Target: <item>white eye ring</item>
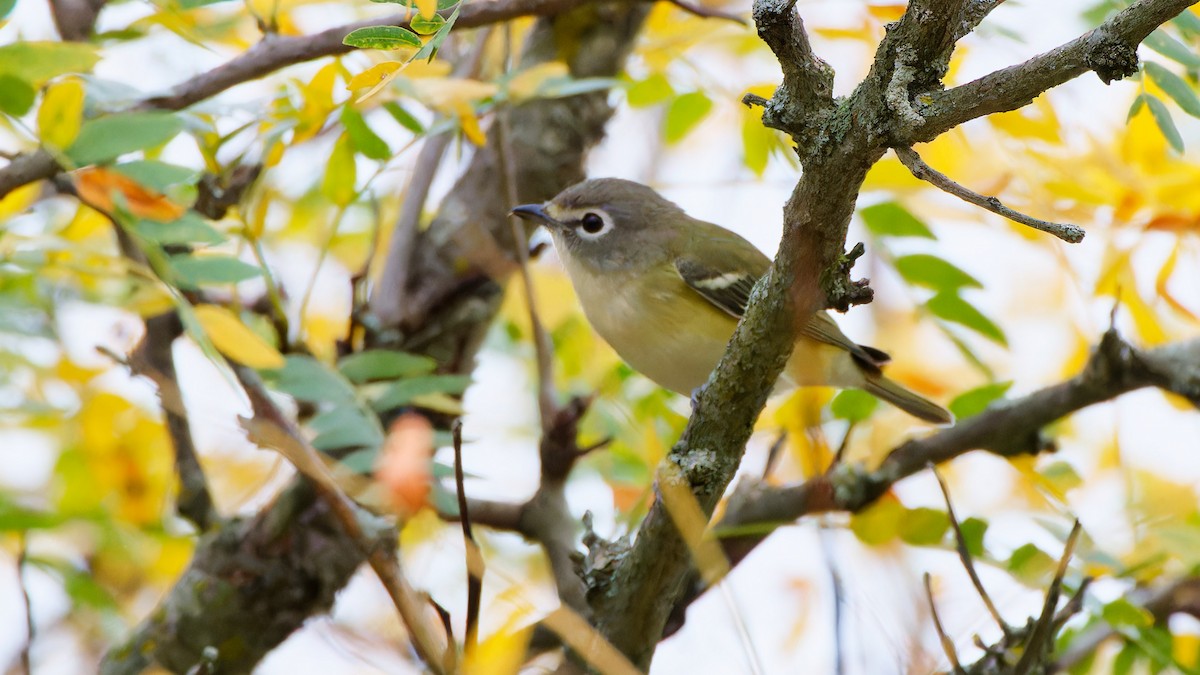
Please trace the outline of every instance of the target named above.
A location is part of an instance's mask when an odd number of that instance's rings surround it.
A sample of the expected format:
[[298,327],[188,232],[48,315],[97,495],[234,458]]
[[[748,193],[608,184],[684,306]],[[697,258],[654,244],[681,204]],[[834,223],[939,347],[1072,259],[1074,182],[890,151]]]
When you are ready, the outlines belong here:
[[579,223],[575,229],[576,233],[583,239],[590,240],[596,240],[603,236],[613,229],[613,224],[611,219],[608,214],[603,211],[597,210],[585,212],[580,218]]

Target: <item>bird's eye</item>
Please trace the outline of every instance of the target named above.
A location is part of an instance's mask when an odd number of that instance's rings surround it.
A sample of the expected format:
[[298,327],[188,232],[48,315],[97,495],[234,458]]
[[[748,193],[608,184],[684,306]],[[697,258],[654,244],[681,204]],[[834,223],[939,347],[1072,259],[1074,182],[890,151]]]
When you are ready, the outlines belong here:
[[595,234],[601,231],[604,227],[604,221],[597,213],[588,212],[581,218],[581,226],[584,232],[591,234]]

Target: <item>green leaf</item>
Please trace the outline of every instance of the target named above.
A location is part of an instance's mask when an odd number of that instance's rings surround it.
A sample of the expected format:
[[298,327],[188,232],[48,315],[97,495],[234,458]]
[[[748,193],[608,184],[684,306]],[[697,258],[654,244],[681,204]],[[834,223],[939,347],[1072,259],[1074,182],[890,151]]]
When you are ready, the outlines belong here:
[[625,89],[626,99],[630,107],[637,108],[652,106],[664,102],[674,96],[675,92],[667,77],[662,72],[651,74],[646,78],[632,84]]
[[65,522],[66,518],[60,514],[29,509],[6,501],[0,501],[0,532],[9,531],[23,531],[39,529],[52,529]]
[[113,165],[113,170],[130,178],[142,185],[161,193],[165,193],[172,187],[183,184],[195,184],[199,178],[200,172],[190,168],[154,160],[136,160]]
[[948,514],[936,509],[921,507],[922,508],[909,509],[900,523],[899,534],[902,540],[912,545],[921,546],[929,546],[941,543],[950,525]]
[[399,123],[404,127],[415,134],[419,135],[424,133],[425,129],[422,123],[399,104],[394,101],[388,101],[383,104],[383,108]]
[[372,402],[373,408],[378,411],[390,410],[411,403],[414,398],[433,393],[454,394],[460,394],[470,385],[470,376],[454,375],[429,375],[398,381]]
[[963,325],[1002,345],[1007,346],[1007,339],[1003,331],[990,319],[969,303],[953,292],[941,292],[934,296],[926,303],[926,307],[936,316],[942,319]]
[[1184,11],[1176,16],[1171,22],[1180,30],[1184,37],[1194,37],[1200,34],[1200,17],[1190,11]]
[[350,105],[346,105],[342,110],[341,119],[352,144],[355,149],[364,156],[379,161],[390,159],[391,151],[386,142],[367,125],[362,115]]
[[354,403],[355,395],[352,386],[338,374],[311,357],[299,355],[287,355],[285,367],[277,371],[271,371],[264,373],[274,388],[299,400],[314,402]]
[[1154,51],[1180,63],[1191,69],[1200,69],[1200,57],[1174,38],[1161,29],[1156,29],[1145,39],[1144,44]]
[[973,277],[953,264],[937,256],[926,254],[913,254],[899,257],[894,262],[897,272],[909,283],[926,287],[938,291],[948,291],[952,292],[964,287],[982,288],[982,284]]
[[984,538],[989,525],[988,522],[978,518],[970,517],[960,523],[959,528],[963,535],[968,553],[974,557],[982,556],[984,552]]
[[196,288],[204,284],[236,283],[258,277],[262,272],[260,268],[232,257],[220,255],[207,256],[178,255],[169,257],[169,264],[177,276],[180,285],[191,288]]
[[1133,100],[1127,115],[1127,122],[1133,119],[1142,109],[1145,105],[1145,96],[1140,94]]
[[145,239],[161,245],[186,244],[214,245],[225,241],[226,237],[195,212],[189,211],[179,218],[168,223],[144,220],[136,221],[132,227],[137,234]]
[[1082,485],[1083,480],[1071,465],[1064,461],[1055,461],[1040,469],[1038,473],[1060,494],[1064,494],[1068,491]]
[[1161,99],[1151,95],[1145,95],[1146,101],[1150,111],[1156,123],[1163,135],[1174,150],[1181,154],[1184,150],[1184,145],[1182,137],[1176,127],[1169,111]]
[[0,73],[11,75],[24,81],[34,87],[39,87],[47,81],[62,74],[87,72],[98,62],[99,57],[96,46],[78,42],[53,42],[20,41],[0,47]]
[[852,514],[850,520],[850,528],[859,540],[868,545],[880,545],[890,542],[897,534],[907,510],[895,498],[885,497],[859,512]]
[[175,114],[160,112],[138,112],[109,116],[85,121],[76,139],[66,151],[68,157],[78,166],[108,161],[127,153],[166,143],[183,129],[183,121]]
[[435,34],[443,26],[448,22],[439,14],[433,14],[433,16],[428,18],[420,16],[414,17],[410,23],[411,29],[419,35],[428,35]]
[[861,210],[860,214],[868,230],[877,236],[936,238],[927,225],[898,203],[894,202],[886,202],[879,204],[871,205]]
[[17,0],[0,0],[0,19],[6,18],[14,8]]
[[[441,45],[449,34],[452,28],[459,16],[462,5],[461,2],[455,5],[455,9],[447,19],[445,23],[421,48],[412,58],[413,60],[424,59],[432,60],[436,54]],[[439,9],[441,9],[442,0],[439,0]]]
[[1131,642],[1127,642],[1113,660],[1111,668],[1111,675],[1128,675],[1133,672],[1133,668],[1142,655],[1141,649],[1135,644]]
[[8,73],[0,73],[0,111],[15,116],[21,116],[30,110],[36,97],[36,90],[26,81]]
[[1136,606],[1126,599],[1120,598],[1104,605],[1101,614],[1105,621],[1115,628],[1127,627],[1140,628],[1152,625],[1154,620],[1152,614],[1144,608]]
[[407,47],[420,49],[422,45],[420,38],[412,31],[402,27],[394,26],[375,26],[356,29],[344,37],[343,44],[356,48],[394,50]]
[[957,420],[961,421],[978,414],[984,410],[993,402],[1003,397],[1012,386],[1012,381],[985,384],[958,395],[949,405],[949,409],[955,416]]
[[1025,544],[1013,551],[1007,563],[1007,568],[1021,581],[1028,584],[1039,585],[1047,578],[1054,574],[1057,567],[1057,561],[1053,558],[1032,544]]
[[1194,117],[1200,117],[1200,99],[1193,90],[1192,86],[1182,78],[1161,65],[1151,62],[1145,62],[1144,69],[1154,82],[1158,84],[1168,96],[1177,103],[1184,112]]
[[345,403],[334,407],[317,415],[309,423],[309,427],[317,434],[313,441],[313,445],[317,450],[326,451],[356,447],[377,448],[385,440],[376,422],[368,418],[366,413],[355,403]]
[[831,412],[836,418],[846,420],[852,423],[857,423],[869,418],[878,405],[878,400],[872,395],[857,389],[845,389],[838,393],[831,402],[830,407]]
[[429,357],[397,351],[383,350],[370,350],[349,355],[339,362],[338,367],[342,374],[352,382],[358,383],[396,379],[402,377],[409,377],[431,373],[436,368],[436,361]]
[[686,136],[709,112],[713,105],[711,100],[704,92],[697,91],[679,95],[671,103],[667,111],[665,121],[665,139],[668,144],[677,142]]

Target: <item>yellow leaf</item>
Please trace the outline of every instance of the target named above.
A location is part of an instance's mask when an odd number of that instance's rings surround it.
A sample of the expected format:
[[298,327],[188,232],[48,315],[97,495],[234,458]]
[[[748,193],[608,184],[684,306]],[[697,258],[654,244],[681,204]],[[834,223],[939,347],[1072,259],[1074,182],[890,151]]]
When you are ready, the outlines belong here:
[[438,5],[438,0],[416,0],[416,5],[419,15],[426,18],[431,17],[436,13]]
[[535,97],[540,89],[547,80],[564,77],[570,73],[566,64],[560,61],[552,61],[538,64],[521,71],[509,80],[507,87],[511,99],[515,102]]
[[463,102],[456,106],[455,112],[460,121],[460,125],[464,134],[468,140],[477,146],[482,146],[486,145],[486,137],[480,126],[478,118],[469,103]]
[[1039,96],[1031,105],[1009,112],[993,115],[988,118],[996,128],[1016,138],[1033,138],[1053,143],[1059,141],[1059,121],[1053,107],[1046,96]]
[[371,87],[373,91],[390,82],[403,67],[404,63],[400,61],[386,61],[377,64],[355,75],[347,82],[346,89],[355,90]]
[[475,648],[467,651],[462,666],[462,674],[467,675],[516,675],[525,661],[525,656],[532,630],[532,625],[522,629],[515,629],[511,626],[506,626],[479,643]]
[[347,133],[343,133],[335,144],[324,174],[321,186],[321,192],[334,203],[340,206],[346,206],[356,198],[356,164],[354,151]]
[[1143,342],[1151,346],[1163,344],[1168,341],[1168,337],[1159,320],[1147,303],[1138,295],[1132,274],[1129,274],[1128,284],[1122,285],[1119,296],[1121,305],[1128,311]]
[[41,191],[41,186],[37,181],[22,186],[12,191],[0,199],[0,221],[4,220],[23,211],[35,202]]
[[78,78],[65,78],[49,86],[44,94],[42,104],[38,111],[37,120],[40,138],[44,144],[58,148],[66,148],[75,140],[81,128],[84,105],[84,86]]
[[499,89],[497,85],[472,79],[432,77],[410,81],[409,85],[417,98],[427,105],[443,112],[458,112],[461,106],[495,95]]
[[236,315],[226,308],[209,304],[201,304],[194,307],[195,315],[215,347],[224,355],[247,366],[262,369],[273,369],[282,368],[285,364],[285,359],[276,349],[244,325]]
[[867,8],[870,15],[884,22],[891,22],[898,21],[903,15],[907,7],[906,3],[872,3]]
[[1172,250],[1156,278],[1156,283],[1155,287],[1158,295],[1177,311],[1195,321],[1200,321],[1199,317],[1174,297],[1168,287],[1169,281],[1174,272],[1177,263],[1178,255],[1181,246],[1176,245]]

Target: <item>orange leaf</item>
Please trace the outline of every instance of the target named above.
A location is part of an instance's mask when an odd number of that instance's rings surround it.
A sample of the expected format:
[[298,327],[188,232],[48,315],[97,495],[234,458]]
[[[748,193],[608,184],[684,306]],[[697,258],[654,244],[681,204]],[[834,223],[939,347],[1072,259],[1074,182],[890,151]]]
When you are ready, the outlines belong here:
[[432,479],[430,461],[434,447],[434,435],[432,426],[426,418],[418,414],[408,413],[397,419],[391,426],[375,468],[375,478],[385,488],[397,512],[404,516],[414,514],[429,503]]
[[172,202],[163,195],[147,188],[135,181],[121,174],[104,168],[96,167],[79,170],[75,175],[76,190],[81,198],[90,205],[105,211],[112,211],[117,204],[115,195],[119,194],[123,203],[121,205],[137,216],[161,222],[169,222],[182,216],[186,210],[181,206]]

